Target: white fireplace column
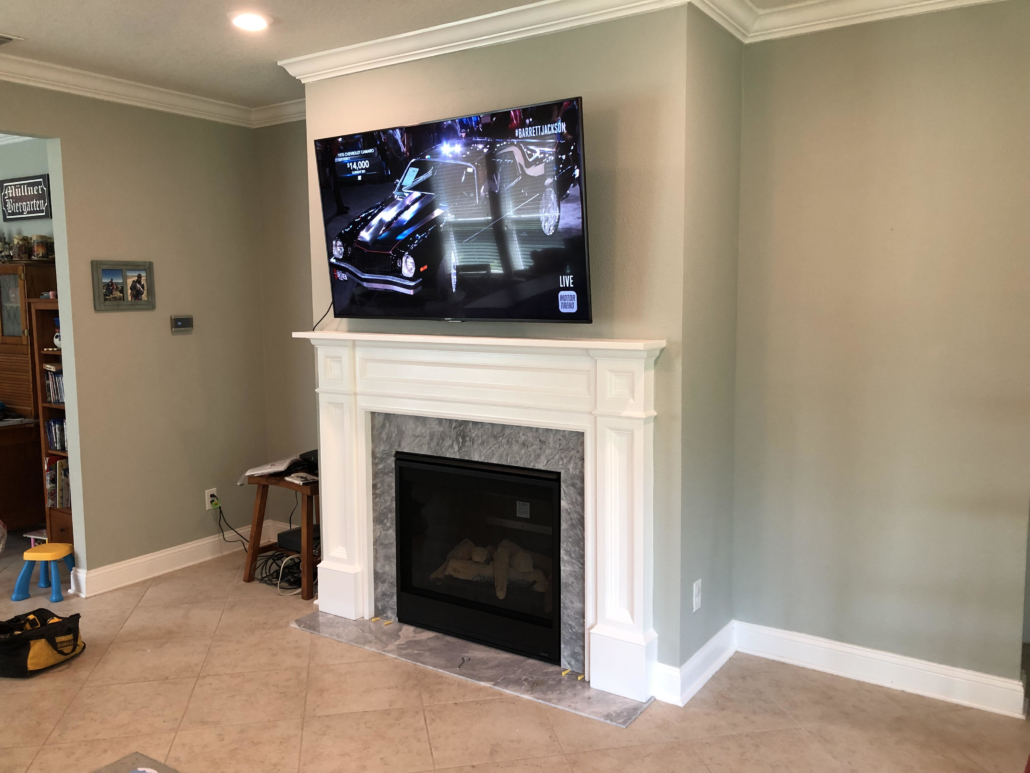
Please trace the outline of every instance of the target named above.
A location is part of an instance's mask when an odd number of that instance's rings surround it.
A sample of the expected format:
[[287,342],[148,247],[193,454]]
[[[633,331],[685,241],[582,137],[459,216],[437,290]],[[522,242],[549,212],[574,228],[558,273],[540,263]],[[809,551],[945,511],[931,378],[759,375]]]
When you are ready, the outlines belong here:
[[319,609],[323,612],[357,620],[373,616],[371,452],[371,413],[382,412],[579,431],[584,433],[584,532],[587,677],[594,687],[641,701],[650,697],[651,671],[656,660],[657,638],[653,628],[653,468],[654,362],[666,342],[660,340],[560,339],[522,339],[372,334],[326,331],[293,334],[310,340],[317,350],[323,559],[319,566]]

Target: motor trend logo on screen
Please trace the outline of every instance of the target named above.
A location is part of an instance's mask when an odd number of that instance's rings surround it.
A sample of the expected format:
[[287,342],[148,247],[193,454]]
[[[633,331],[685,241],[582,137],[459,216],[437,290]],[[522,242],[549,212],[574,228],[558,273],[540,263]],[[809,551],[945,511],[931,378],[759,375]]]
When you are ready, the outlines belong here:
[[0,205],[4,221],[46,218],[51,217],[49,191],[49,179],[47,174],[34,177],[12,179],[0,181]]
[[[578,301],[576,291],[568,289],[562,289],[559,293],[558,297],[559,303],[559,311],[563,313],[574,313],[578,311]],[[562,288],[572,288],[574,283],[572,275],[563,275],[559,277],[559,286]]]

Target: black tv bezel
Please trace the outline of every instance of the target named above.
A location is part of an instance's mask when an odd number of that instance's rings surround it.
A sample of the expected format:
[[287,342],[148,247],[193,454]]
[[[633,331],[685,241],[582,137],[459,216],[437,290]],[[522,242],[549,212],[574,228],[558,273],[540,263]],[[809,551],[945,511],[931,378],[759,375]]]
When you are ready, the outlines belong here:
[[[331,305],[334,319],[352,319],[374,321],[412,321],[512,323],[530,323],[572,325],[593,323],[592,288],[590,269],[590,253],[588,232],[586,176],[585,167],[585,142],[583,126],[583,100],[581,96],[549,100],[524,105],[477,111],[461,115],[424,121],[419,123],[329,135],[312,141],[314,143],[324,142],[337,138],[441,123],[446,121],[516,110],[525,110],[561,102],[576,101],[578,105],[579,138],[581,219],[584,244],[584,255],[586,264],[588,312],[586,319],[495,317],[451,317],[407,315],[401,316],[376,316],[338,313],[334,301]],[[327,252],[326,265],[331,289],[332,283],[332,273]],[[325,240],[324,217],[323,213],[323,240]]]

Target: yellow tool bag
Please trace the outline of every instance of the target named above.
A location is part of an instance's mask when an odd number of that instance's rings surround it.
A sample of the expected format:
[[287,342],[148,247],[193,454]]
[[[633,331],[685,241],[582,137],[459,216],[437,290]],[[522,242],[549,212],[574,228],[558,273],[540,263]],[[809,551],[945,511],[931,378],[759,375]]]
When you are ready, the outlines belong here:
[[24,678],[67,661],[81,653],[85,647],[79,633],[79,614],[61,617],[46,609],[38,609],[0,623],[0,677],[11,678]]

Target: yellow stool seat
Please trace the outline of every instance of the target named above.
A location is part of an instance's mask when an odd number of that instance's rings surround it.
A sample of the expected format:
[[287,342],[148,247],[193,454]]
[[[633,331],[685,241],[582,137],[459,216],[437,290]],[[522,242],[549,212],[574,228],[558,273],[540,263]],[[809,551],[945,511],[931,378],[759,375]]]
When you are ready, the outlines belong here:
[[64,543],[46,543],[30,548],[23,553],[23,559],[26,561],[54,561],[59,560],[73,553],[73,545]]

